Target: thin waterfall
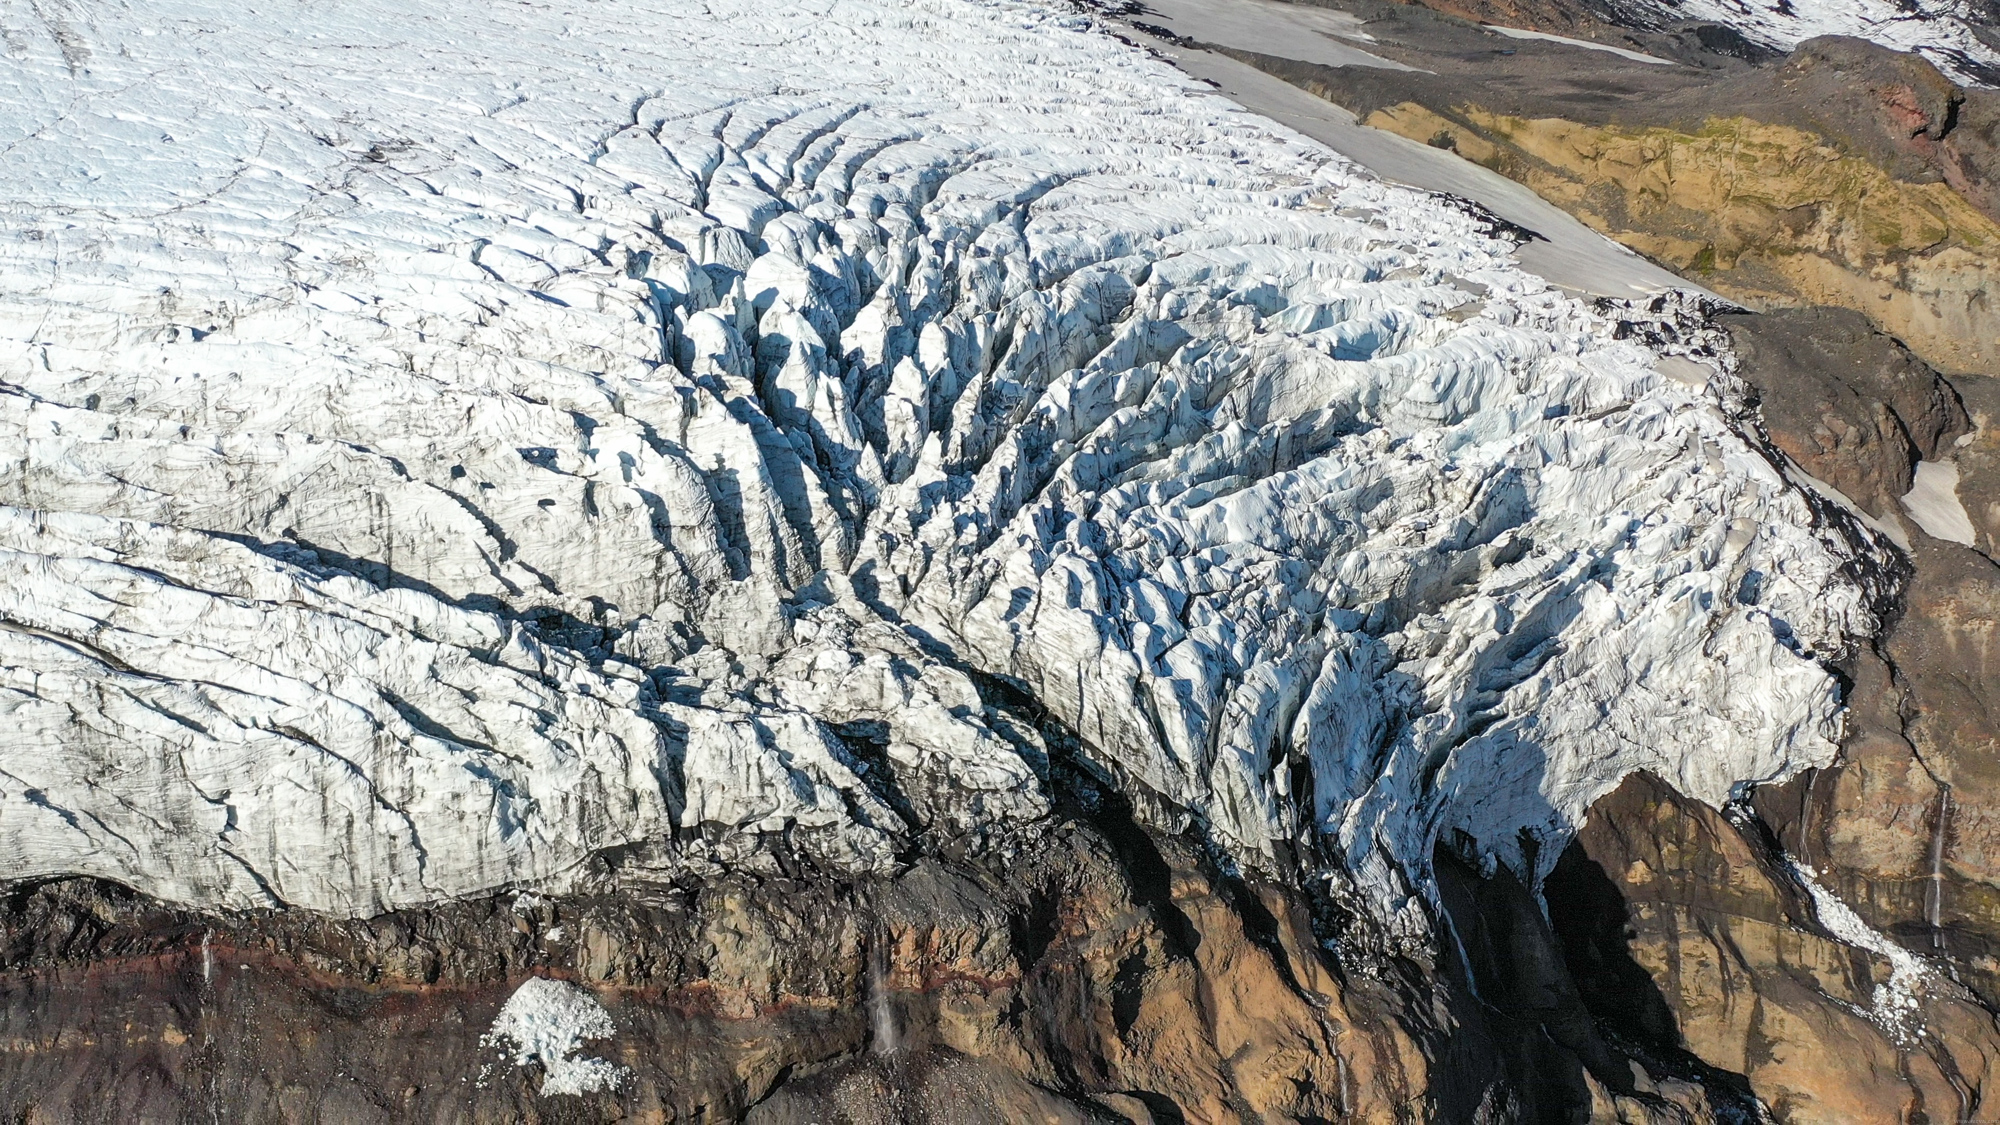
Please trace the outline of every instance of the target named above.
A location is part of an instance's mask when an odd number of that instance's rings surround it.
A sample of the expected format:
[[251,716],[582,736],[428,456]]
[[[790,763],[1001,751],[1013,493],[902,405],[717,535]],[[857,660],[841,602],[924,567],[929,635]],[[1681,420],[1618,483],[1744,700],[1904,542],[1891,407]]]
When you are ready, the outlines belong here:
[[899,1053],[902,1047],[900,1030],[894,1008],[889,995],[890,951],[887,933],[879,930],[868,945],[866,987],[872,1033],[871,1051],[878,1055],[893,1055]]
[[1456,925],[1448,909],[1440,909],[1437,914],[1443,920],[1465,974],[1468,991],[1476,1002],[1485,1003],[1477,984],[1475,972],[1467,950],[1463,943]]
[[1951,792],[1949,784],[1940,783],[1930,854],[1931,866],[1930,885],[1926,910],[1934,949],[1942,949],[1943,937],[1941,927],[1942,901],[1944,893],[1943,870],[1951,805]]

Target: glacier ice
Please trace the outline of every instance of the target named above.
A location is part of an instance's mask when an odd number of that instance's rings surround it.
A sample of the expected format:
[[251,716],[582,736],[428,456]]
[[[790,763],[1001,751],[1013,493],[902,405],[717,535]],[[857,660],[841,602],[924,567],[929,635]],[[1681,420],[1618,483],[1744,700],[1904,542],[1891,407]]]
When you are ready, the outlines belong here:
[[1660,352],[1516,266],[1509,245],[1449,201],[1382,182],[1320,146],[1238,109],[1070,10],[1028,0],[640,0],[565,6],[163,2],[92,9],[14,50],[0,115],[0,457],[0,861],[9,875],[87,873],[205,906],[290,905],[350,915],[507,887],[565,888],[602,849],[641,844],[662,865],[751,864],[773,842],[847,870],[891,870],[917,831],[968,837],[1036,825],[1050,813],[1048,746],[991,688],[1028,690],[1095,763],[1244,865],[1345,886],[1381,918],[1411,920],[1439,839],[1538,875],[1592,800],[1641,768],[1706,801],[1832,758],[1841,712],[1827,659],[1874,624],[1858,574],[1867,533],[1836,527],[1751,435],[1724,378],[1700,387],[1662,373]]
[[1845,36],[1863,39],[1891,49],[1921,55],[1956,82],[1989,87],[2000,72],[2000,51],[1978,27],[1984,21],[1962,0],[1792,0],[1770,5],[1742,3],[1738,0],[1661,0],[1657,3],[1647,3],[1658,21],[1709,20],[1731,27],[1754,43],[1786,53],[1806,40],[1822,36]]

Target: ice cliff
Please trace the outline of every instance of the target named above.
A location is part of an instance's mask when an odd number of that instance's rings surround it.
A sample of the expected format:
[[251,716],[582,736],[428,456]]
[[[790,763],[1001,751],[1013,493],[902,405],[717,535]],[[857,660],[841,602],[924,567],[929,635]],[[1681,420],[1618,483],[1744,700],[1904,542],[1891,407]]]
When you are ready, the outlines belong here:
[[1592,801],[1641,768],[1704,800],[1832,758],[1841,712],[1826,658],[1872,626],[1854,544],[1744,428],[1726,357],[1671,360],[1513,264],[1511,244],[1449,201],[1391,185],[1214,95],[1066,9],[1030,2],[650,0],[564,4],[7,4],[0,160],[0,872],[92,874],[202,906],[292,905],[349,915],[509,886],[564,887],[596,850],[633,845],[674,870],[751,862],[777,844],[843,869],[889,869],[914,834],[1029,833],[1050,807],[1044,734],[991,702],[994,684],[1031,692],[1099,768],[1245,865],[1332,883],[1393,924],[1414,926],[1436,840],[1538,873]]

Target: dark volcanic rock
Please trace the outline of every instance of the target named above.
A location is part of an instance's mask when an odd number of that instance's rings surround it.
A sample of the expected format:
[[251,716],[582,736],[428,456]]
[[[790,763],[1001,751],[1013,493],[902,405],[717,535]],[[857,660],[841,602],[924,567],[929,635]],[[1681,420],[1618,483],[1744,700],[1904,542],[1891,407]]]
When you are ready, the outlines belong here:
[[1990,1006],[2000,1007],[2000,766],[2000,711],[2000,652],[1992,644],[2000,628],[2000,568],[1973,550],[1918,538],[1901,618],[1873,650],[1858,656],[1853,674],[1852,709],[1840,763],[1760,796],[1757,805],[1788,848],[1821,868],[1828,884],[1868,922],[1921,952],[1946,958],[1952,973]]
[[1818,307],[1751,315],[1720,316],[1742,361],[1742,374],[1757,394],[1766,431],[1775,445],[1817,478],[1833,486],[1878,518],[1896,518],[1899,498],[1910,491],[1916,461],[1935,458],[1944,443],[1967,430],[1968,420],[1953,388],[1894,339],[1874,329],[1866,318],[1850,310]]

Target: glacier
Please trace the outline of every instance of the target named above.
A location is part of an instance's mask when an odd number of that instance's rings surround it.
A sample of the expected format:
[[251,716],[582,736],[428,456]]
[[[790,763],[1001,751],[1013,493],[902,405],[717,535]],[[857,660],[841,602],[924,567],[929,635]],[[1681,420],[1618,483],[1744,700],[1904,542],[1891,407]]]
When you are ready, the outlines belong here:
[[[1842,705],[1831,661],[1875,626],[1871,534],[1808,492],[1755,434],[1723,348],[1690,303],[1593,308],[1523,271],[1490,222],[1448,199],[1385,182],[1312,141],[1237,108],[1073,8],[1030,0],[629,0],[546,4],[165,2],[132,8],[6,2],[0,210],[0,866],[11,878],[84,873],[206,908],[296,907],[349,916],[509,888],[562,892],[613,847],[674,873],[759,864],[780,847],[842,872],[893,871],[918,837],[1004,842],[1049,822],[1055,730],[1171,828],[1200,832],[1229,862],[1346,896],[1394,932],[1420,938],[1438,843],[1539,878],[1594,799],[1642,769],[1711,804],[1834,757]],[[1028,721],[1004,694],[1030,695],[1047,721]]]
[[1687,0],[1681,2],[1645,0],[1645,25],[1684,20],[1710,20],[1732,28],[1752,42],[1783,54],[1806,40],[1823,36],[1845,36],[1863,39],[1891,49],[1923,56],[1956,82],[1977,86],[1992,86],[2000,75],[2000,49],[1980,29],[1974,6],[1961,0],[1789,0],[1767,5],[1734,0]]

